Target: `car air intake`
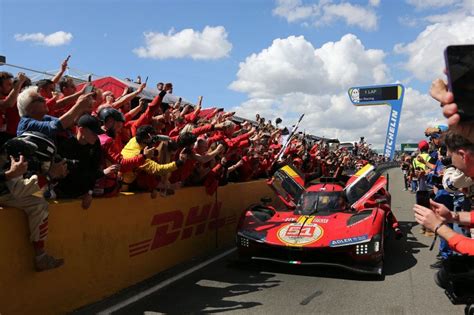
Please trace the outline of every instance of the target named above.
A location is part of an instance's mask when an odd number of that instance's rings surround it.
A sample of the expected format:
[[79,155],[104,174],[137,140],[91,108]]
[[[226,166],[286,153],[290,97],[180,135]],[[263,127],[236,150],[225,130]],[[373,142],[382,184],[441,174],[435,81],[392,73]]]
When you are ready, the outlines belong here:
[[366,218],[371,215],[372,211],[373,210],[365,210],[361,212],[353,215],[348,219],[347,224],[348,226],[351,225],[355,224]]

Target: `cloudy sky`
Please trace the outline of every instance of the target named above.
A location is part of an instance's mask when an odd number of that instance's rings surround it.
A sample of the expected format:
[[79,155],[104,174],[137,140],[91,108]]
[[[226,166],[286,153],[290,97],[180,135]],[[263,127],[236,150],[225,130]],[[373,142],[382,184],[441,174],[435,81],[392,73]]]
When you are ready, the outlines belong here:
[[[441,76],[444,67],[443,50],[447,45],[474,43],[474,0],[368,0],[364,1],[334,0],[218,0],[131,1],[99,0],[42,1],[0,0],[0,55],[6,55],[8,63],[40,70],[55,70],[67,55],[71,54],[70,74],[93,74],[123,77],[149,76],[149,84],[154,85],[157,81],[174,82],[175,93],[193,101],[203,94],[205,106],[220,106],[237,111],[239,115],[252,119],[257,112],[270,119],[281,117],[286,125],[291,125],[302,112],[306,114],[301,126],[308,133],[354,141],[362,135],[379,148],[384,142],[389,110],[386,106],[356,108],[350,104],[346,91],[352,86],[401,82],[406,87],[398,143],[419,141],[426,126],[443,122],[438,105],[427,95],[431,80]],[[18,70],[3,67],[13,72]]]

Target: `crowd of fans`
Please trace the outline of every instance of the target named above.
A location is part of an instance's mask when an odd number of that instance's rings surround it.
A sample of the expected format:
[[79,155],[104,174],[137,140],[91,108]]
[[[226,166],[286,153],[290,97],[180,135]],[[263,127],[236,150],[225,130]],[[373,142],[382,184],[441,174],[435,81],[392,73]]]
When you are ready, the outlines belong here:
[[474,232],[470,227],[474,225],[474,216],[472,211],[474,186],[474,122],[460,122],[457,107],[453,100],[453,94],[448,91],[446,83],[439,79],[433,82],[430,95],[440,103],[443,113],[448,119],[449,128],[443,125],[427,128],[425,132],[426,140],[421,140],[418,144],[418,150],[412,154],[405,154],[402,158],[402,169],[405,181],[405,190],[409,190],[413,193],[427,192],[431,195],[429,207],[418,204],[414,205],[415,220],[422,225],[421,234],[432,237],[438,234],[441,238],[439,248],[438,259],[431,267],[437,269],[443,267],[443,261],[455,255],[463,254],[474,255]]
[[[33,84],[25,74],[20,73],[15,77],[7,72],[0,72],[0,144],[2,151],[0,190],[0,205],[21,208],[27,213],[31,239],[36,253],[35,266],[38,271],[59,267],[64,261],[44,253],[44,242],[48,233],[48,198],[80,198],[84,209],[89,208],[94,198],[115,196],[121,191],[148,191],[152,198],[169,195],[182,186],[204,185],[207,194],[213,194],[219,185],[223,185],[230,181],[246,181],[257,178],[267,178],[280,164],[291,163],[300,169],[308,180],[324,176],[337,176],[371,163],[383,161],[363,139],[348,147],[340,147],[323,140],[312,140],[302,133],[295,134],[282,152],[282,144],[289,131],[279,127],[280,119],[275,124],[257,115],[254,120],[237,119],[232,112],[226,112],[221,108],[202,111],[202,96],[195,106],[184,104],[177,96],[175,102],[165,101],[166,96],[173,94],[173,84],[158,83],[154,100],[139,99],[136,106],[131,106],[147,86],[139,80],[139,89],[125,88],[122,95],[116,98],[112,92],[93,87],[89,82],[78,86],[71,77],[62,77],[68,66],[69,57],[62,63],[61,70],[51,79],[43,79]],[[280,150],[282,158],[276,162]]]

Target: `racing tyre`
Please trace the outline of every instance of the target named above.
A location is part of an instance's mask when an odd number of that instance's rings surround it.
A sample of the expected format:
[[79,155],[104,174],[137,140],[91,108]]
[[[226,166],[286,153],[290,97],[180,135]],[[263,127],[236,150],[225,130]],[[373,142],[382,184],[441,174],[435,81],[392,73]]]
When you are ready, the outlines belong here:
[[465,312],[465,315],[474,315],[474,306],[472,305],[466,305],[464,312]]

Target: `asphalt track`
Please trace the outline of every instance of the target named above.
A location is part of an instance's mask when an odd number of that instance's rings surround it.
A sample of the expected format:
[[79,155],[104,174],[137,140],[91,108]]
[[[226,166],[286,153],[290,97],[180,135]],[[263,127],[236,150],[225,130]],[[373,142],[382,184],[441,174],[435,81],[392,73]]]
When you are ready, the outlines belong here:
[[[412,210],[415,196],[403,190],[401,170],[393,169],[389,171],[390,177],[390,191],[392,195],[392,207],[399,221],[406,237],[399,241],[390,238],[386,245],[386,253],[385,276],[383,280],[356,275],[340,269],[315,267],[292,266],[264,263],[244,265],[237,262],[235,252],[222,258],[191,274],[159,290],[152,294],[113,312],[113,314],[190,314],[226,312],[236,314],[422,314],[463,314],[463,306],[452,305],[441,289],[436,286],[433,281],[434,270],[428,266],[435,261],[436,250],[430,252],[429,248],[432,238],[419,234],[420,228],[414,221]],[[138,288],[118,297],[82,310],[80,313],[91,314],[112,307],[126,298],[132,297],[144,288]],[[158,282],[173,276],[171,273],[157,278]]]

